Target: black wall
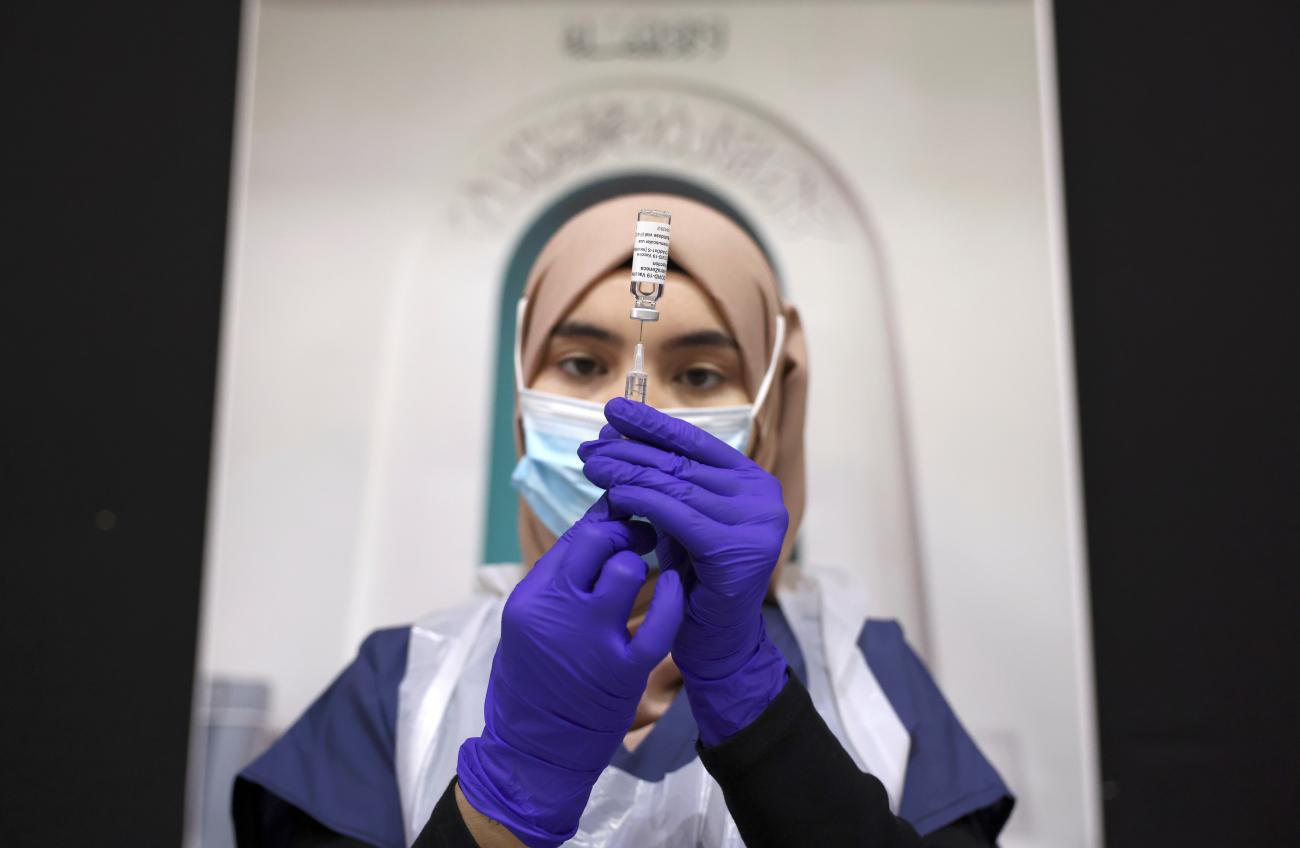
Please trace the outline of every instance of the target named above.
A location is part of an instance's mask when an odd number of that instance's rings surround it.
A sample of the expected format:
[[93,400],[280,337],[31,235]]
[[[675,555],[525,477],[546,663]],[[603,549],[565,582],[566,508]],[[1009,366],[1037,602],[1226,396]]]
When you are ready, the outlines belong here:
[[1300,285],[1296,114],[1300,96],[1300,28],[1295,3],[1114,3],[1056,2],[1060,95],[1099,702],[1107,843],[1111,847],[1296,845],[1300,832],[1300,573],[1297,337],[1294,289]]
[[0,697],[0,845],[179,845],[204,530],[237,57],[239,3],[128,2],[6,4],[0,36],[3,171],[0,234],[0,368],[3,374],[0,452],[0,643],[4,658]]

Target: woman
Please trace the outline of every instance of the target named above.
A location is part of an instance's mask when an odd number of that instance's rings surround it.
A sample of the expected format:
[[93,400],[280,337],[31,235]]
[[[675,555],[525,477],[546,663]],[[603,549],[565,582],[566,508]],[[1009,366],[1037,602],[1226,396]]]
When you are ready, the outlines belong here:
[[[808,363],[796,309],[781,301],[773,272],[757,245],[725,215],[679,196],[633,195],[602,202],[576,215],[550,239],[530,273],[519,315],[516,361],[521,547],[530,571],[494,567],[484,576],[485,592],[466,605],[368,638],[358,657],[290,730],[236,781],[235,814],[241,845],[560,844],[621,846],[799,844],[874,840],[878,844],[992,845],[1011,809],[1011,794],[960,725],[894,623],[866,619],[851,586],[835,575],[787,565],[804,505],[803,430]],[[673,212],[672,259],[662,319],[645,334],[650,386],[646,407],[617,399],[637,328],[626,316],[631,221],[647,206]],[[659,572],[648,580],[642,556],[653,551]]]

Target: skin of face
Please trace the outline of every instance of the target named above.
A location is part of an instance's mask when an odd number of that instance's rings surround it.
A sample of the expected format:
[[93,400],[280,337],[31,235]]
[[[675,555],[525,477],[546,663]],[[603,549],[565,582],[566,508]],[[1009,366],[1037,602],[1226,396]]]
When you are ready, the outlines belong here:
[[[670,270],[666,276],[665,293],[659,304],[660,320],[644,324],[645,372],[649,375],[646,402],[657,408],[725,406],[749,403],[750,397],[744,385],[740,353],[731,334],[710,298],[687,274]],[[627,316],[633,301],[628,289],[629,271],[621,267],[598,280],[583,294],[552,332],[529,388],[601,403],[612,397],[622,395],[641,323]]]
[[[734,339],[712,301],[689,275],[672,269],[666,274],[665,293],[659,302],[660,320],[647,323],[642,341],[645,348],[644,369],[648,376],[646,402],[657,408],[725,406],[745,404],[752,400],[744,384],[740,353]],[[548,340],[538,370],[528,386],[533,389],[600,403],[623,394],[641,324],[627,315],[633,301],[628,288],[630,270],[620,267],[596,281],[559,322]],[[639,593],[629,625],[634,630],[649,604],[655,581],[652,577]]]

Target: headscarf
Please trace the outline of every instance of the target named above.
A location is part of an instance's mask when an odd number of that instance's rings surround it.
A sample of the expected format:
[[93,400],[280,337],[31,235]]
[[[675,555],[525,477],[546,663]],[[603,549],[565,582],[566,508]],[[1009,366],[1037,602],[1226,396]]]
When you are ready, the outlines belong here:
[[[536,375],[550,333],[594,283],[631,259],[636,217],[642,208],[671,212],[670,262],[689,274],[715,305],[737,342],[747,391],[752,400],[765,373],[775,340],[776,316],[785,315],[785,338],[776,374],[763,407],[756,416],[750,457],[780,480],[790,521],[780,563],[788,560],[805,506],[805,462],[803,438],[807,387],[807,351],[797,309],[781,299],[775,273],[760,248],[738,224],[709,206],[680,196],[665,194],[629,194],[597,203],[571,218],[548,240],[531,269],[525,287],[527,309],[520,330],[521,358],[525,385]],[[521,497],[519,508],[519,535],[524,564],[532,565],[556,540]],[[524,450],[522,420],[516,396],[515,421],[516,455]],[[667,284],[660,307],[672,310],[672,284]]]

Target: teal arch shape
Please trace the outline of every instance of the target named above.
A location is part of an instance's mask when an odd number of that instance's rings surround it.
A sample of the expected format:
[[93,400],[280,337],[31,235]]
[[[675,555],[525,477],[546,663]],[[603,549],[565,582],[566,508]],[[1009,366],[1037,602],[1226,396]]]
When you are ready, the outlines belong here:
[[601,201],[625,194],[649,192],[677,194],[707,205],[728,216],[747,232],[772,263],[771,253],[745,216],[723,198],[698,184],[672,175],[649,173],[629,173],[600,179],[577,187],[542,211],[518,240],[504,275],[498,314],[487,502],[482,561],[487,564],[518,563],[521,559],[517,528],[519,498],[509,482],[516,463],[513,426],[514,394],[513,354],[515,339],[516,305],[523,292],[528,273],[541,250],[554,232],[576,213]]

